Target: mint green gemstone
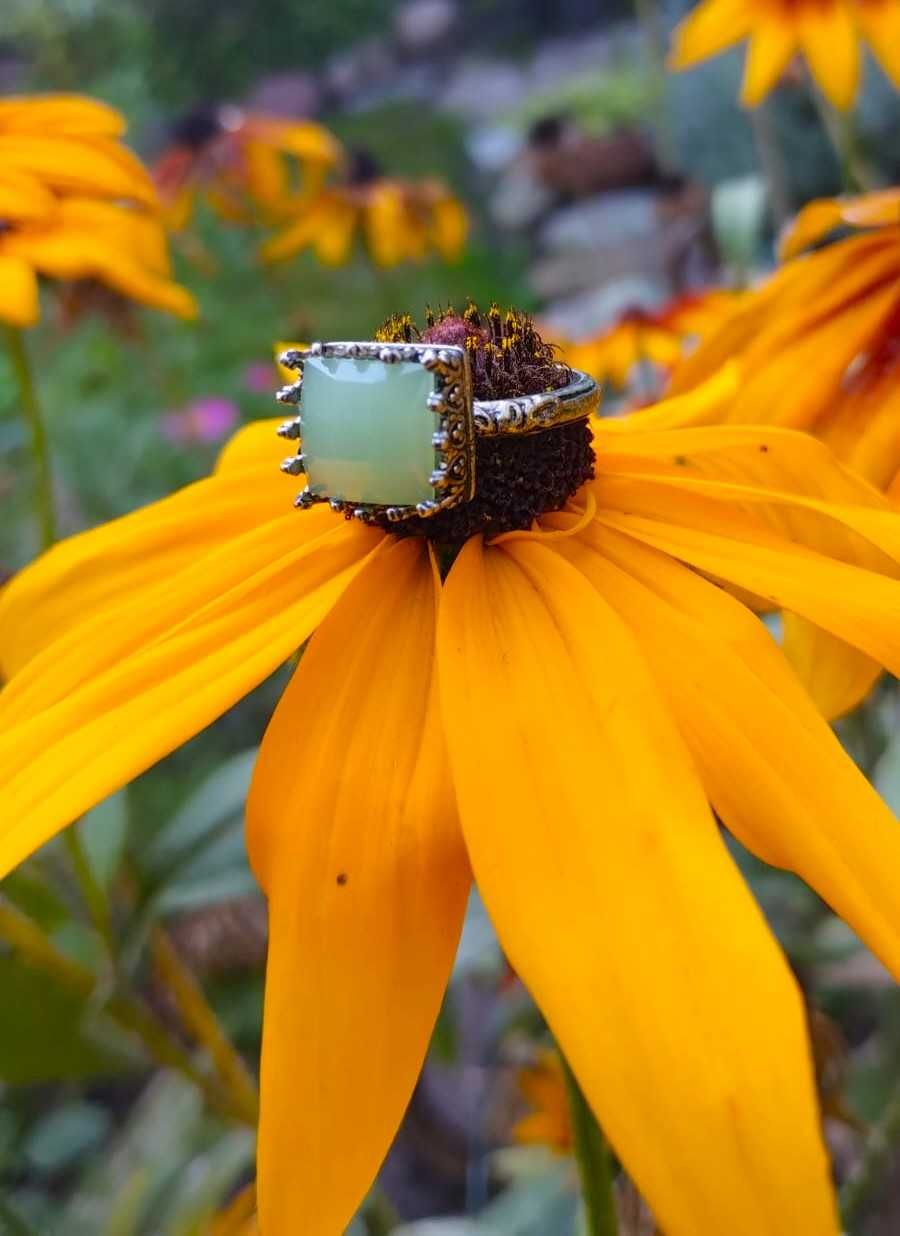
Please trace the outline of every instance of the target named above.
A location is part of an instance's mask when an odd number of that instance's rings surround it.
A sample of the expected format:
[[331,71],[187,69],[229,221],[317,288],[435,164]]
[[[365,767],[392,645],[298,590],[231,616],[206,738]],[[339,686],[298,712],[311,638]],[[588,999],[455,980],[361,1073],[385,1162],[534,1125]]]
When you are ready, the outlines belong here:
[[302,448],[309,487],[313,493],[349,502],[388,505],[412,505],[435,498],[429,478],[437,463],[432,437],[439,427],[439,417],[427,409],[427,400],[435,385],[434,375],[418,363],[400,362],[389,364],[377,360],[312,357],[304,362],[301,410]]

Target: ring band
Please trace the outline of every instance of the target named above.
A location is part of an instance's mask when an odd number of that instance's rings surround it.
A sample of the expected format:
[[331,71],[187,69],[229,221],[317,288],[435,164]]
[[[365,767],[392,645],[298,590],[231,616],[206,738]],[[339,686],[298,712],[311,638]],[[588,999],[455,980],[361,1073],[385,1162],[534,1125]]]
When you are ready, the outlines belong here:
[[600,389],[590,375],[559,365],[572,379],[559,389],[498,400],[473,400],[469,356],[463,347],[427,344],[338,341],[312,343],[308,348],[287,350],[279,359],[285,367],[299,371],[298,380],[277,392],[279,402],[299,405],[297,415],[277,430],[285,438],[302,440],[301,452],[285,460],[281,468],[295,476],[305,471],[308,483],[295,502],[300,507],[328,500],[334,509],[367,521],[380,516],[393,523],[415,516],[426,518],[470,500],[475,494],[475,447],[477,438],[541,432],[588,418],[598,406]]

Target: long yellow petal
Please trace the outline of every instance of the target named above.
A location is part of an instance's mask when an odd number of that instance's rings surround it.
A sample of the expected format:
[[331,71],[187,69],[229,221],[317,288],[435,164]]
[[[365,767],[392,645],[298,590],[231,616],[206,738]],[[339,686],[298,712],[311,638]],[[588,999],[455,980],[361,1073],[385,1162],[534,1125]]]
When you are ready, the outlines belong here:
[[327,614],[379,539],[374,533],[360,538],[360,529],[338,528],[325,543],[299,547],[201,610],[194,619],[92,679],[60,701],[0,733],[0,798],[4,808],[0,834],[0,871],[6,873],[67,824],[209,724],[267,676],[306,639]]
[[64,192],[107,197],[131,199],[152,207],[158,204],[156,192],[150,177],[137,158],[124,148],[104,139],[0,132],[0,163],[33,175],[49,186]]
[[836,108],[845,110],[852,106],[859,89],[861,62],[858,36],[849,5],[838,0],[830,0],[822,4],[797,6],[796,13],[801,45],[809,63],[812,74],[827,97]]
[[0,319],[15,327],[28,328],[37,322],[40,312],[38,285],[33,269],[24,261],[17,257],[9,256],[0,252]]
[[853,8],[856,19],[882,67],[895,86],[900,88],[900,6],[893,0],[860,0]]
[[429,1042],[456,950],[470,879],[446,760],[435,691],[434,650],[438,584],[423,542],[409,539],[389,545],[360,573],[311,642],[265,736],[248,804],[248,842],[251,859],[269,897],[270,921],[263,1050],[258,1182],[260,1224],[263,1232],[334,1236],[344,1230],[375,1176],[409,1100]]
[[753,107],[759,104],[779,81],[797,48],[797,34],[792,22],[785,21],[781,15],[777,14],[762,22],[753,31],[749,45],[740,101],[746,106]]
[[57,207],[57,199],[39,180],[34,177],[10,168],[5,168],[0,171],[0,218],[7,222],[14,221],[31,221],[49,218]]
[[533,992],[614,1146],[668,1236],[727,1233],[731,1236],[835,1236],[837,1226],[817,1119],[801,1001],[786,964],[719,838],[690,759],[631,635],[586,579],[556,553],[525,538],[487,551],[473,539],[456,560],[445,589],[438,632],[441,697],[462,822],[477,881],[511,962]]
[[684,69],[712,56],[741,40],[752,28],[752,7],[744,0],[703,0],[681,23],[674,32],[668,67],[675,69]]
[[881,665],[849,644],[794,614],[787,613],[782,616],[783,634],[782,647],[786,657],[803,683],[823,717],[833,720],[854,709],[866,698],[882,672]]
[[94,137],[114,138],[122,135],[126,127],[125,121],[119,112],[99,100],[80,95],[57,94],[13,96],[0,100],[0,133],[7,134]]
[[720,817],[742,842],[766,860],[796,871],[851,924],[893,971],[900,976],[900,824],[861,774],[800,687],[764,626],[733,598],[668,557],[606,529],[597,529],[559,544],[624,618],[648,659],[696,761],[703,783]]
[[22,669],[34,655],[68,629],[126,598],[135,598],[240,534],[289,512],[295,481],[269,468],[202,480],[159,502],[61,542],[14,578],[0,593],[0,668],[7,679]]

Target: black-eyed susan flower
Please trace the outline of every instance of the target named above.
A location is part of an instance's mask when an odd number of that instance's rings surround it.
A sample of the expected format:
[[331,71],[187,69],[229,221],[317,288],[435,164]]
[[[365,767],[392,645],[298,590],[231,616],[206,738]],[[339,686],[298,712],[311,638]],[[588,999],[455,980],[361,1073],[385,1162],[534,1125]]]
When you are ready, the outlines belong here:
[[201,107],[181,118],[173,127],[169,143],[156,160],[153,169],[168,225],[178,231],[188,224],[197,200],[205,200],[221,218],[238,223],[282,217],[289,202],[306,197],[320,186],[327,172],[341,159],[342,148],[330,131],[314,122],[245,111],[237,106]]
[[15,327],[31,326],[39,319],[38,274],[63,281],[97,280],[125,297],[186,317],[194,317],[197,308],[189,293],[172,280],[165,235],[154,209],[158,205],[152,182],[140,163],[117,139],[125,127],[117,112],[94,100],[73,96],[33,96],[0,101],[0,319]]
[[574,367],[590,373],[599,381],[608,382],[619,389],[626,389],[640,365],[648,364],[664,372],[671,370],[684,355],[686,344],[693,343],[712,332],[730,312],[737,300],[737,294],[724,289],[710,289],[703,292],[686,294],[673,300],[658,310],[649,310],[636,306],[624,311],[613,326],[593,338],[575,342],[560,342],[561,356]]
[[[787,964],[721,839],[717,818],[765,861],[800,873],[896,973],[900,970],[900,831],[894,818],[843,750],[743,595],[799,613],[897,671],[900,667],[900,516],[809,436],[769,427],[676,427],[731,392],[723,378],[683,399],[619,421],[553,422],[556,379],[546,349],[525,321],[443,316],[418,341],[457,376],[434,395],[465,419],[461,374],[474,373],[476,397],[515,392],[514,403],[474,408],[488,428],[542,413],[548,428],[479,437],[473,502],[401,526],[388,516],[346,520],[326,503],[291,510],[292,483],[278,473],[273,423],[256,423],[232,439],[214,476],[152,506],[59,545],[11,583],[0,598],[0,654],[9,682],[0,697],[0,865],[7,871],[83,811],[213,721],[310,639],[264,737],[248,804],[248,847],[270,914],[257,1188],[262,1235],[340,1236],[364,1196],[406,1107],[442,1001],[473,872],[511,963],[535,997],[610,1139],[668,1236],[720,1232],[735,1236],[836,1236],[838,1226],[818,1116],[802,999]],[[388,379],[372,343],[368,368],[347,351],[310,351],[301,414],[318,435],[319,466],[375,466],[348,436],[328,447],[323,392],[331,389],[335,431],[357,397],[341,383],[370,382],[384,434],[403,409],[379,402]],[[384,329],[398,364],[412,326],[403,318]],[[413,363],[390,380],[397,398],[418,380]],[[409,460],[399,446],[388,460],[396,485]]]
[[310,198],[296,200],[291,219],[262,246],[262,257],[268,261],[285,260],[304,250],[312,250],[321,262],[334,266],[348,262],[356,239],[360,237],[377,266],[392,267],[407,261],[420,262],[435,254],[449,262],[457,260],[463,252],[468,231],[468,215],[462,203],[437,179],[408,180],[386,177],[365,151],[352,154],[343,179],[327,185]]
[[836,108],[847,109],[854,103],[859,88],[862,40],[866,41],[895,85],[900,85],[900,0],[703,0],[675,30],[670,67],[685,69],[747,39],[749,43],[741,100],[747,106],[757,106],[774,87],[795,55],[802,54],[822,91]]

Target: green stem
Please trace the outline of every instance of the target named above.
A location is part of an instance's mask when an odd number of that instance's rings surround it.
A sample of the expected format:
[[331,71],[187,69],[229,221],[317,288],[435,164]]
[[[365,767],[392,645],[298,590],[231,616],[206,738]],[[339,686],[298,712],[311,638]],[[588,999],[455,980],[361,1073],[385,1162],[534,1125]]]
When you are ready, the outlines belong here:
[[618,1221],[613,1188],[613,1171],[610,1151],[597,1121],[585,1098],[564,1056],[562,1062],[569,1102],[575,1158],[578,1164],[586,1221],[586,1236],[618,1236]]
[[[198,1068],[191,1056],[138,997],[128,992],[114,992],[103,1005],[103,1010],[114,1023],[139,1038],[150,1056],[159,1064],[180,1071],[203,1093],[212,1108],[227,1118],[246,1121],[245,1112],[236,1110],[229,1096],[223,1094],[216,1081]],[[8,901],[0,899],[0,937],[13,947],[29,964],[53,977],[58,982],[83,999],[88,1001],[94,994],[99,980],[93,971],[62,952],[36,924]]]
[[841,1190],[841,1209],[845,1229],[849,1232],[853,1223],[857,1219],[864,1204],[877,1185],[890,1158],[893,1149],[900,1140],[900,1081],[894,1087],[879,1121],[870,1132],[865,1143],[860,1161]]
[[7,349],[19,391],[22,409],[31,431],[32,453],[36,477],[34,495],[35,514],[40,528],[42,548],[48,549],[56,540],[56,521],[52,489],[52,479],[47,439],[43,420],[22,331],[14,327],[6,326]]
[[824,129],[834,150],[839,166],[844,192],[852,194],[861,193],[875,188],[878,182],[877,174],[869,164],[861,145],[853,114],[839,111],[811,84],[811,91]]
[[115,958],[117,948],[112,926],[108,900],[103,890],[97,881],[83,846],[78,830],[78,824],[76,823],[63,830],[63,840],[68,852],[83,899],[95,929],[100,936],[111,958]]
[[773,219],[779,232],[788,221],[792,213],[786,165],[778,139],[771,105],[765,101],[750,112],[750,122],[758,159],[767,186]]

